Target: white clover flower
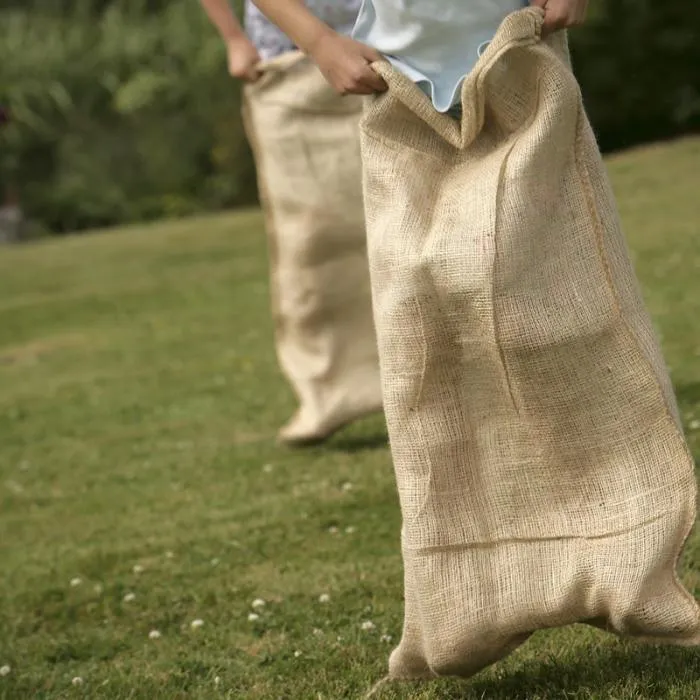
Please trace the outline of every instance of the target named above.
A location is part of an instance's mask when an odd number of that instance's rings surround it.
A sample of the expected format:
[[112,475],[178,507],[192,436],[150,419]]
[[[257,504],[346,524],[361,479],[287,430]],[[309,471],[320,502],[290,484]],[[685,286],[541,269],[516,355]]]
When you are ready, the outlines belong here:
[[248,616],[248,621],[253,622],[254,622],[260,619],[260,616],[256,613],[249,613]]
[[369,621],[364,621],[361,625],[361,629],[364,631],[369,631],[374,630],[376,626],[373,622],[368,620]]
[[344,492],[348,492],[350,491],[354,488],[352,483],[350,482],[344,482],[341,487],[341,488]]
[[141,564],[137,564],[133,566],[133,573],[135,574],[139,574],[143,572],[144,568]]
[[103,586],[99,583],[94,585],[94,592],[99,595],[102,594],[103,590]]
[[383,634],[381,637],[381,641],[386,643],[390,643],[392,640],[392,636],[387,634]]
[[326,593],[320,595],[318,599],[319,603],[326,604],[330,602],[330,595]]
[[353,526],[349,526],[345,528],[345,533],[348,534],[353,534],[356,530],[357,529]]
[[222,679],[218,676],[217,675],[214,679],[214,685],[217,686],[220,684],[221,680]]
[[294,657],[297,658],[301,657],[302,656],[302,652],[298,650],[297,649],[294,653]]
[[79,686],[83,684],[83,679],[80,677],[74,677],[71,682],[73,686]]
[[70,586],[73,587],[77,587],[81,585],[83,580],[79,577],[74,577],[70,582]]
[[154,640],[161,638],[161,633],[157,630],[154,629],[149,632],[149,639]]
[[123,602],[127,603],[132,602],[134,601],[136,597],[134,593],[130,592],[130,593],[125,594],[123,598]]
[[694,420],[690,422],[689,427],[691,430],[695,430],[700,429],[700,420]]
[[0,676],[4,677],[5,676],[9,675],[11,671],[11,667],[8,665],[4,665],[0,667]]
[[322,629],[318,628],[314,628],[312,632],[315,636],[322,636],[324,633]]
[[260,598],[256,598],[251,604],[252,609],[260,609],[266,606],[266,601]]
[[339,531],[337,526],[332,526],[328,528],[328,532],[331,534],[337,534],[338,532]]
[[204,621],[201,619],[196,619],[192,621],[190,626],[194,629],[200,628],[204,625]]

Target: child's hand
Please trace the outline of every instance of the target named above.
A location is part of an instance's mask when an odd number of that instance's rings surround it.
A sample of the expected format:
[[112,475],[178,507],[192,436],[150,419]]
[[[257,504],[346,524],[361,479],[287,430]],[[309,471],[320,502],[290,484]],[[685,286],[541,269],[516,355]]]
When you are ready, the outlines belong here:
[[533,6],[541,7],[545,13],[544,21],[542,27],[542,35],[545,36],[555,31],[580,25],[584,22],[587,10],[588,0],[530,0]]
[[255,82],[260,76],[260,71],[256,68],[261,59],[256,49],[247,37],[243,36],[232,39],[227,42],[228,65],[229,74],[233,77],[249,82]]
[[382,56],[375,50],[359,42],[333,32],[324,32],[317,40],[309,53],[333,88],[342,95],[353,94],[371,94],[385,91],[387,86],[381,77],[371,69],[370,64],[375,61],[382,60]]

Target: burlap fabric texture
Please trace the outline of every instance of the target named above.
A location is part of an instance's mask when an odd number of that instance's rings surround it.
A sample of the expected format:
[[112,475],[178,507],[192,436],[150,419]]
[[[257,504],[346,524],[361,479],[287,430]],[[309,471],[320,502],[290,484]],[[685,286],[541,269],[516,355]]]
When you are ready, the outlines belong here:
[[247,86],[244,95],[244,121],[257,166],[259,189],[266,221],[270,259],[271,291],[278,357],[282,369],[299,398],[300,408],[294,419],[279,434],[287,442],[310,442],[323,438],[354,418],[382,408],[376,340],[373,326],[362,197],[358,122],[363,108],[361,98],[339,98],[326,83],[318,69],[301,52],[291,52],[260,65],[263,75],[257,83]]
[[684,645],[700,643],[699,607],[675,575],[677,560],[695,519],[696,482],[669,378],[633,272],[608,179],[570,65],[563,33],[540,42],[541,10],[529,8],[508,17],[463,86],[461,121],[435,111],[427,96],[385,62],[375,66],[389,84],[389,91],[370,100],[361,124],[368,245],[385,406],[403,518],[402,544],[405,572],[405,623],[402,640],[390,658],[391,677],[468,676],[508,653],[538,629],[585,621],[619,634]]

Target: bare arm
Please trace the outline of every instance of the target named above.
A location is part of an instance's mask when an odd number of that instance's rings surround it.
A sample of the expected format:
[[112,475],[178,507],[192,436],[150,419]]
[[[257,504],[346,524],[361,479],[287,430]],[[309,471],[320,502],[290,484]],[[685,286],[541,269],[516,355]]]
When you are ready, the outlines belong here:
[[201,4],[212,23],[216,28],[224,41],[240,39],[245,37],[244,31],[233,12],[229,4],[228,0],[200,0]]
[[331,85],[341,94],[369,94],[386,90],[385,82],[370,68],[370,64],[383,58],[377,51],[361,43],[340,35],[319,19],[307,8],[302,0],[253,0],[259,9],[288,36],[293,40],[296,45],[313,59]]
[[229,73],[234,77],[251,82],[255,81],[260,75],[257,68],[260,58],[257,51],[246,35],[232,10],[228,0],[200,0],[201,4],[212,23],[216,28],[226,45],[228,58],[228,65]]

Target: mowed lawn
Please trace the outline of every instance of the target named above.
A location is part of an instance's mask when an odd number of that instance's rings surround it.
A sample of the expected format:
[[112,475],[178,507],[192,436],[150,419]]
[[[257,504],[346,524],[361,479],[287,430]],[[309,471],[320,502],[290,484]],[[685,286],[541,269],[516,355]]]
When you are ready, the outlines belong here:
[[[361,697],[384,673],[389,652],[400,636],[402,617],[402,570],[399,549],[400,516],[383,420],[377,416],[350,427],[325,446],[298,452],[277,447],[273,436],[295,403],[276,365],[268,303],[266,248],[260,213],[251,211],[63,239],[31,246],[0,249],[0,668],[0,699],[41,698],[336,700]],[[609,165],[636,265],[666,353],[694,454],[700,450],[700,140],[686,140],[615,156]],[[700,699],[700,651],[636,646],[582,627],[540,633],[514,655],[467,683],[452,680],[385,687],[376,697],[388,699]],[[688,544],[681,573],[688,587],[700,594],[700,535]]]

